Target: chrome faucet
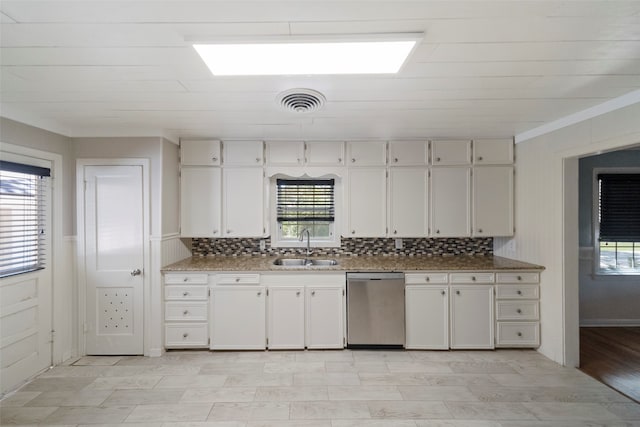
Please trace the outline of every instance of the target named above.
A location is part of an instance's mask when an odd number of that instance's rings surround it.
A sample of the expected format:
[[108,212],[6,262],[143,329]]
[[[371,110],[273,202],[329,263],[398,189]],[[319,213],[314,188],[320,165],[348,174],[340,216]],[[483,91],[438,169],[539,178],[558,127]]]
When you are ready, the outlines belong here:
[[302,242],[304,241],[304,235],[306,231],[307,237],[307,246],[306,255],[308,258],[311,254],[310,245],[310,230],[307,228],[305,228],[300,232],[299,241]]

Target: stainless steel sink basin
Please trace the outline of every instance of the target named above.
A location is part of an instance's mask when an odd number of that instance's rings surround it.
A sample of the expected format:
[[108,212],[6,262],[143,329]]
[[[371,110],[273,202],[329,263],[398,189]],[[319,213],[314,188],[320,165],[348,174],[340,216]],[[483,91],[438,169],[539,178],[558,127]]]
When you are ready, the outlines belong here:
[[309,259],[301,258],[278,258],[272,262],[276,265],[281,266],[298,267],[302,266],[309,267],[314,266],[318,267],[327,266],[333,266],[338,265],[338,261],[334,259],[323,259],[307,258]]

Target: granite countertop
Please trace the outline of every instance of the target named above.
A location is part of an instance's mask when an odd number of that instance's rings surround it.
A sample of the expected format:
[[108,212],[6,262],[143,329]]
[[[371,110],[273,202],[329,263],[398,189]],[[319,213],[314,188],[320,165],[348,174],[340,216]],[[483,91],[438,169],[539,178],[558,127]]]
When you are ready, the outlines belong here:
[[[310,267],[277,266],[272,263],[278,256],[215,256],[191,257],[162,268],[162,272],[202,271],[227,271],[284,272],[293,271],[297,272],[312,271],[316,272],[363,271],[481,271],[504,270],[543,270],[545,267],[496,256],[471,256],[467,255],[453,256],[329,256],[316,258],[330,258],[338,260],[338,265],[334,266]],[[281,258],[300,258],[300,256],[287,256]]]

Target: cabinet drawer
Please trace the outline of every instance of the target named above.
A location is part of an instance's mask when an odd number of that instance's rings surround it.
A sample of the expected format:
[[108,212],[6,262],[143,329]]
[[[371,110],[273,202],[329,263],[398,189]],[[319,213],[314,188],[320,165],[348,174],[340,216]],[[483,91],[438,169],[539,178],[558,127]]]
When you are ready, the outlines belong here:
[[539,283],[539,273],[529,272],[520,272],[522,273],[514,272],[508,273],[496,273],[496,283]]
[[177,286],[169,285],[165,287],[165,300],[206,300],[208,295],[208,290],[207,286]]
[[530,347],[535,347],[539,346],[539,322],[497,322],[497,346],[504,347],[513,347],[517,346]]
[[216,284],[252,284],[259,284],[260,280],[260,274],[245,274],[241,273],[239,274],[220,274],[216,276]]
[[165,284],[207,284],[208,280],[208,274],[194,274],[190,273],[182,274],[176,274],[172,273],[170,274],[165,274],[164,281]]
[[190,347],[208,347],[208,334],[207,323],[201,323],[199,324],[169,324],[165,325],[165,347],[172,347],[185,348]]
[[190,302],[192,303],[174,301],[176,302],[165,302],[165,321],[207,321],[207,302]]
[[536,301],[511,301],[506,300],[504,301],[496,301],[496,320],[539,320],[539,303]]
[[539,299],[539,285],[524,284],[522,285],[496,285],[496,299]]
[[451,273],[450,276],[451,283],[494,283],[494,273]]
[[410,273],[405,275],[405,284],[429,284],[433,283],[436,284],[448,283],[448,273]]

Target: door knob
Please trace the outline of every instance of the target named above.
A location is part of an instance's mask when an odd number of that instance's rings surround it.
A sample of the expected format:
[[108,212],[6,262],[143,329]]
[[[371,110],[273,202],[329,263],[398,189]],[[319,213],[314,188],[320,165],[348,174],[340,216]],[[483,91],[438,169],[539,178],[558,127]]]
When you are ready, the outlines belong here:
[[141,275],[142,271],[139,269],[135,269],[130,272],[131,277],[132,276],[136,276]]

